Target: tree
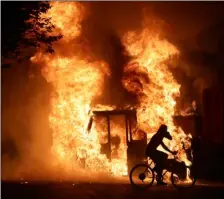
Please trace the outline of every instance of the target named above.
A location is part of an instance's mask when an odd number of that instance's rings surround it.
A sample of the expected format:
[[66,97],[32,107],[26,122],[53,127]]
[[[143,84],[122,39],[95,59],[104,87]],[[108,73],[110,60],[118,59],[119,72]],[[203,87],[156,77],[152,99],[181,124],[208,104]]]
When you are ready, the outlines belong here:
[[24,61],[22,60],[29,58],[22,51],[28,47],[37,48],[41,46],[45,47],[46,52],[50,53],[54,52],[52,45],[55,41],[59,40],[63,35],[51,35],[54,29],[54,26],[51,22],[51,18],[45,18],[41,17],[42,14],[47,12],[50,7],[49,2],[13,2],[2,2],[2,55],[1,54],[2,62],[2,67],[10,66],[11,60]]

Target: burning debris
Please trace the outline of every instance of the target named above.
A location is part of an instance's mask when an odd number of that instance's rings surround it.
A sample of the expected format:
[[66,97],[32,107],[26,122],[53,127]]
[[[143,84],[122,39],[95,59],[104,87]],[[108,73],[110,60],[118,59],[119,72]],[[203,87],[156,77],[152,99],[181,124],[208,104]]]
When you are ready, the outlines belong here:
[[[103,99],[104,95],[105,79],[111,78],[111,69],[109,64],[103,59],[97,61],[91,57],[94,52],[86,51],[88,42],[80,42],[80,40],[87,40],[82,38],[82,22],[87,16],[87,11],[83,5],[75,2],[63,3],[53,2],[50,10],[46,13],[47,17],[51,17],[57,32],[62,34],[63,38],[55,44],[54,48],[56,53],[51,55],[45,54],[44,49],[39,51],[31,60],[34,64],[41,67],[44,78],[53,86],[54,90],[51,97],[51,112],[49,116],[49,121],[52,131],[53,141],[52,152],[55,158],[57,164],[64,168],[67,172],[72,172],[76,169],[84,168],[96,172],[111,172],[116,176],[127,175],[127,144],[125,130],[125,121],[120,118],[111,120],[111,128],[114,129],[111,133],[113,146],[111,146],[113,159],[101,153],[103,144],[105,144],[105,133],[106,124],[105,120],[98,119],[97,123],[88,134],[87,129],[89,118],[96,110],[115,110],[121,104],[106,104],[104,105],[94,104],[94,100],[99,96]],[[180,53],[176,47],[160,36],[158,31],[143,21],[142,29],[138,31],[131,31],[124,34],[121,41],[127,51],[126,53],[130,56],[130,60],[124,68],[122,79],[120,79],[124,88],[127,92],[131,93],[136,97],[137,101],[134,106],[127,101],[125,106],[137,110],[137,126],[145,132],[148,132],[148,139],[162,123],[166,123],[174,139],[172,142],[167,142],[171,150],[180,150],[179,159],[187,162],[187,157],[181,147],[181,142],[186,141],[187,135],[179,128],[174,125],[172,116],[175,114],[176,98],[180,95],[180,86],[174,78],[168,67],[168,61],[172,61],[172,57],[180,55]],[[115,88],[113,95],[118,95]]]

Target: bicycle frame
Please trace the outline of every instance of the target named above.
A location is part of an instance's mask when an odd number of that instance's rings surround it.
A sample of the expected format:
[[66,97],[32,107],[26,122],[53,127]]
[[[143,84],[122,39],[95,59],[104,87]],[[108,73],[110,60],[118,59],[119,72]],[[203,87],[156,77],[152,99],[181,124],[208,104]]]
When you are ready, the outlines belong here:
[[[155,162],[150,158],[146,161],[148,162],[138,164],[133,167],[130,173],[129,177],[132,185],[133,185],[137,187],[139,186],[134,182],[132,177],[136,175],[133,175],[133,171],[138,168],[143,167],[146,169],[138,175],[136,177],[144,183],[144,180],[146,177],[150,179],[151,177],[151,181],[146,183],[144,188],[146,188],[152,186],[154,182],[155,178],[156,178],[158,184],[157,173],[155,170],[155,166],[153,166],[151,165]],[[170,179],[173,185],[173,186],[177,188],[182,186],[183,185],[178,185],[178,182],[175,180],[179,179],[182,184],[182,180],[185,180],[188,174],[184,172],[188,169],[190,169],[184,162],[180,162],[176,164],[172,161],[169,162],[170,168],[164,169],[162,175],[162,179],[168,173],[166,172],[170,172]],[[194,185],[196,181],[194,174],[191,182],[187,181],[186,182],[189,184],[185,187],[190,187]],[[177,159],[175,155],[174,158],[169,160],[175,160]],[[181,166],[184,166],[184,170],[182,170],[183,167]],[[180,163],[181,165],[178,164]],[[151,159],[151,163],[150,161]]]
[[[150,159],[151,161],[151,163],[149,164],[147,163],[147,164],[152,170],[157,176],[157,172],[155,170],[155,165],[152,169],[151,165],[154,163],[155,164],[153,160],[150,158],[149,159],[149,160],[147,162],[149,161]],[[163,169],[166,170],[162,173],[162,177],[164,177],[165,176],[167,172],[171,172],[167,169]],[[175,155],[173,159],[169,159],[172,160],[177,160],[177,158]],[[172,165],[168,165],[171,167],[172,167]],[[186,165],[184,162],[185,166],[186,166]]]

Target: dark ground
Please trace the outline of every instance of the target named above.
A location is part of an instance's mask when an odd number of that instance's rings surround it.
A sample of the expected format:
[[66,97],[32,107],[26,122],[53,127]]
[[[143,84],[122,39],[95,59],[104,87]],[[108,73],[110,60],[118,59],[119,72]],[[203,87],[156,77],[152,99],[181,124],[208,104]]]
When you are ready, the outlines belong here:
[[224,184],[216,183],[200,183],[189,189],[180,190],[174,189],[171,185],[167,187],[158,187],[154,186],[144,191],[136,191],[132,188],[130,184],[101,184],[91,183],[73,184],[72,182],[52,183],[30,183],[26,184],[14,183],[9,183],[3,182],[1,190],[2,190],[2,199],[15,198],[29,199],[36,198],[57,199],[62,198],[93,199],[93,198],[100,199],[117,199],[148,198],[153,199],[157,198],[162,199],[177,199],[175,198],[182,199],[196,199],[203,198],[219,199],[224,198]]

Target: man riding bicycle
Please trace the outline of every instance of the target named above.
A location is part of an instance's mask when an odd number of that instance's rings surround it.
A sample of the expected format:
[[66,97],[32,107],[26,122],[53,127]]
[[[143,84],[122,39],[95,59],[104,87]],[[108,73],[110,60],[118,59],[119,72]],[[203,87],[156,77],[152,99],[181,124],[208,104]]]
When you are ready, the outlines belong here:
[[166,139],[172,140],[172,138],[170,134],[167,130],[167,126],[165,125],[161,125],[156,134],[152,136],[152,137],[146,148],[146,155],[152,159],[155,163],[156,164],[155,169],[155,170],[157,173],[157,185],[167,185],[167,183],[163,182],[162,178],[162,174],[164,167],[165,169],[165,164],[168,157],[169,156],[165,153],[157,150],[158,146],[161,145],[165,150],[174,155],[176,155],[177,152],[173,152],[170,150],[168,148],[164,143],[163,140],[163,138],[168,138]]

